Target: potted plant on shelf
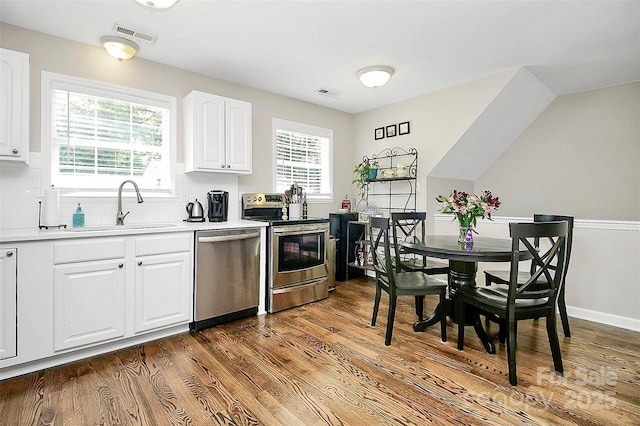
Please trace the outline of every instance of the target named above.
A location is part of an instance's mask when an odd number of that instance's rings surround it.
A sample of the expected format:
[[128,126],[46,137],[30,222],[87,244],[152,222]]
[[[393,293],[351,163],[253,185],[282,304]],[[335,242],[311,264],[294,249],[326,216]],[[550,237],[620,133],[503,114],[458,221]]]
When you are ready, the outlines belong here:
[[366,192],[366,186],[368,182],[376,178],[377,174],[378,161],[371,161],[365,158],[362,162],[356,165],[353,171],[353,177],[352,184],[354,184],[358,190],[360,194],[360,198],[364,199]]

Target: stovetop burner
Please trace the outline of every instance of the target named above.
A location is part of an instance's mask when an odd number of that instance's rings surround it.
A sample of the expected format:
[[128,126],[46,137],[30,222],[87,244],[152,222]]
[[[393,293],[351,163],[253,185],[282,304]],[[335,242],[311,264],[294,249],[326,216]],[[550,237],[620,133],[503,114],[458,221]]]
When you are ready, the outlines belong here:
[[328,219],[320,218],[306,218],[282,219],[282,212],[285,202],[285,198],[284,194],[272,193],[247,193],[242,195],[242,218],[244,219],[268,222],[271,226],[278,226],[328,222]]

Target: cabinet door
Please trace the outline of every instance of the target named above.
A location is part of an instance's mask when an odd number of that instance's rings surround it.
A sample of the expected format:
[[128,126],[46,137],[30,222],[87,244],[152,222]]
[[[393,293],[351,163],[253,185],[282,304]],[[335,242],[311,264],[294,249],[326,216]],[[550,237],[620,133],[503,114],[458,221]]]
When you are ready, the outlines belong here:
[[10,358],[16,356],[17,352],[16,332],[17,328],[16,308],[17,274],[16,264],[17,250],[14,248],[2,248],[0,251],[0,307],[2,310],[0,313],[0,359]]
[[212,95],[203,94],[198,97],[200,104],[196,106],[198,117],[197,121],[200,125],[196,132],[200,132],[200,137],[196,137],[196,156],[195,160],[197,169],[202,169],[219,170],[226,169],[225,148],[225,130],[224,126],[225,108],[224,98]]
[[29,55],[21,52],[17,52],[5,49],[0,49],[0,160],[22,161],[28,164],[29,138]]
[[228,169],[241,172],[251,172],[252,164],[252,107],[250,103],[240,101],[231,99],[226,99],[226,117],[225,121],[226,139],[227,143],[226,148],[226,163]]
[[134,329],[136,333],[147,331],[166,326],[189,322],[191,318],[191,291],[192,285],[191,254],[188,252],[138,257],[136,261],[135,284],[135,322]]
[[104,261],[86,262],[56,266],[54,274],[54,347],[56,351],[100,342],[125,336],[125,274],[124,259]]

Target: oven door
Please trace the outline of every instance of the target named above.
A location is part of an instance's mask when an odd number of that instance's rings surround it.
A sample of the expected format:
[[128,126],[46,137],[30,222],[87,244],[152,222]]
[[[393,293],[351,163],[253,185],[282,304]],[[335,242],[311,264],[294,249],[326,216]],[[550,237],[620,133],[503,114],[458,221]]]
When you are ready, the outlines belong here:
[[327,277],[326,254],[326,244],[328,240],[329,228],[328,223],[308,224],[272,226],[272,241],[271,284],[272,288],[282,287]]

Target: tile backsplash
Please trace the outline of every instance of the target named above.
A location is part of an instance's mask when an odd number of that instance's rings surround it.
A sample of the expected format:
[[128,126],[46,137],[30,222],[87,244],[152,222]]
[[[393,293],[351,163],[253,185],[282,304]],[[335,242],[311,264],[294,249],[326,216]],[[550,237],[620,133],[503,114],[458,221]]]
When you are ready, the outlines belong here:
[[[137,204],[132,193],[123,196],[123,212],[131,211],[125,220],[125,224],[174,222],[181,221],[187,217],[185,207],[187,202],[197,199],[204,205],[206,214],[206,193],[211,190],[224,190],[229,192],[229,219],[238,219],[240,215],[240,200],[238,190],[238,176],[230,174],[196,172],[184,174],[184,164],[176,164],[174,197],[155,197],[140,191],[145,201],[141,204]],[[44,200],[44,189],[41,183],[41,154],[32,152],[30,156],[30,164],[0,161],[0,229],[34,228],[38,226],[38,202]],[[60,222],[70,227],[72,223],[72,214],[80,202],[85,215],[85,226],[114,224],[117,211],[117,196],[108,197],[60,197]]]

